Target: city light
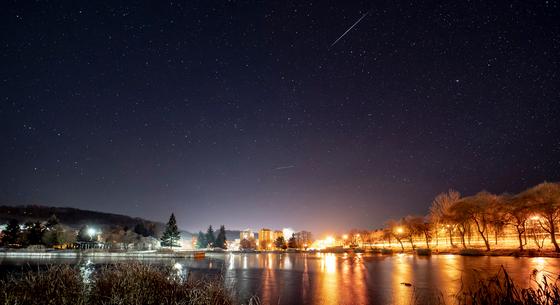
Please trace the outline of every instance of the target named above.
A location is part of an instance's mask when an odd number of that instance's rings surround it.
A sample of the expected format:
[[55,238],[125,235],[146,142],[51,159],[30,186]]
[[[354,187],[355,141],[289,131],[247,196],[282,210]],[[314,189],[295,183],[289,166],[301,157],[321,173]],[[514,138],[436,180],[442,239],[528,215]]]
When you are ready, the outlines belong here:
[[87,233],[89,236],[91,240],[96,234],[96,230],[93,228],[88,228]]

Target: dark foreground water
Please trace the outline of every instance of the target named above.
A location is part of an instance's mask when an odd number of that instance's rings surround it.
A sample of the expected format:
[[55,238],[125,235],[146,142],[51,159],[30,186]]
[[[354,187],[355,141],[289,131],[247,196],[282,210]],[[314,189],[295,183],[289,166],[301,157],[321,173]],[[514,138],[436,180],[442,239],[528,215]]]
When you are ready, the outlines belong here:
[[[195,276],[222,273],[228,284],[232,285],[241,300],[246,300],[252,295],[258,295],[263,304],[411,304],[413,299],[430,299],[436,294],[441,294],[446,300],[447,304],[453,304],[453,296],[463,286],[468,286],[485,277],[496,274],[502,265],[518,284],[524,287],[535,285],[530,276],[535,273],[538,280],[545,274],[556,280],[560,271],[560,259],[552,258],[476,257],[467,257],[451,255],[435,255],[431,257],[421,257],[410,255],[392,255],[304,254],[224,254],[212,255],[202,260],[186,259],[149,259],[144,262],[152,264],[167,264],[175,266],[178,271],[184,274],[191,273]],[[53,260],[0,258],[0,273],[5,274],[39,266],[62,263],[76,265],[82,270],[86,278],[97,265],[117,263],[123,261],[103,258],[77,260],[73,259],[61,259]]]

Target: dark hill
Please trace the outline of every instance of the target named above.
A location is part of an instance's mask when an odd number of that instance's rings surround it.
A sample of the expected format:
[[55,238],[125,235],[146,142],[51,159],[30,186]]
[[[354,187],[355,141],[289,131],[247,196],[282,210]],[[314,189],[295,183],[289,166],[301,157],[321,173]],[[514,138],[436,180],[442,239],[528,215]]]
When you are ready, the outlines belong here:
[[84,225],[92,224],[98,226],[117,226],[133,228],[139,223],[151,224],[155,224],[157,229],[161,231],[164,226],[163,223],[146,220],[141,218],[137,218],[123,215],[99,212],[66,207],[51,207],[35,205],[29,205],[25,206],[0,206],[0,224],[5,223],[10,219],[15,219],[22,223],[29,221],[45,221],[54,213],[61,223],[73,227],[78,228]]

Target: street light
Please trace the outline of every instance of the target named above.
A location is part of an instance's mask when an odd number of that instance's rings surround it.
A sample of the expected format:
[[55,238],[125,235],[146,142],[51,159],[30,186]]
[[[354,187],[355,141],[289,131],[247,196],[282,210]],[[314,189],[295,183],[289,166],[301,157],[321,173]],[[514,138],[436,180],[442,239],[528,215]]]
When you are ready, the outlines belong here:
[[93,240],[93,236],[97,235],[96,234],[96,230],[93,228],[88,228],[87,232],[88,236],[89,234],[90,240]]

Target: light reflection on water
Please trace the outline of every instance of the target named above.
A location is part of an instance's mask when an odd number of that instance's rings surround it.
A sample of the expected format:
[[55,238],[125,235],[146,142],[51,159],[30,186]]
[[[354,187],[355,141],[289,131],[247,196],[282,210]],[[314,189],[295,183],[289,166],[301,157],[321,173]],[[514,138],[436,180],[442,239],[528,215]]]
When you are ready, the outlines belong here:
[[[264,304],[411,304],[413,299],[426,300],[420,303],[428,304],[431,296],[441,294],[449,305],[453,303],[453,295],[463,286],[469,286],[485,276],[495,275],[503,265],[517,283],[525,287],[536,284],[531,281],[530,275],[537,269],[537,277],[541,280],[543,275],[560,271],[560,259],[548,258],[480,257],[466,257],[451,255],[435,255],[431,257],[421,257],[410,255],[396,255],[390,256],[359,254],[286,254],[261,253],[259,254],[226,254],[212,255],[208,258],[200,260],[186,259],[146,259],[146,263],[173,266],[179,276],[184,279],[190,273],[194,275],[216,274],[222,271],[227,284],[233,285],[241,300],[246,300],[256,293]],[[89,260],[46,260],[40,261],[0,258],[0,273],[17,265],[65,263],[78,265],[83,278],[89,280],[96,265],[116,263],[120,260],[93,258]]]

